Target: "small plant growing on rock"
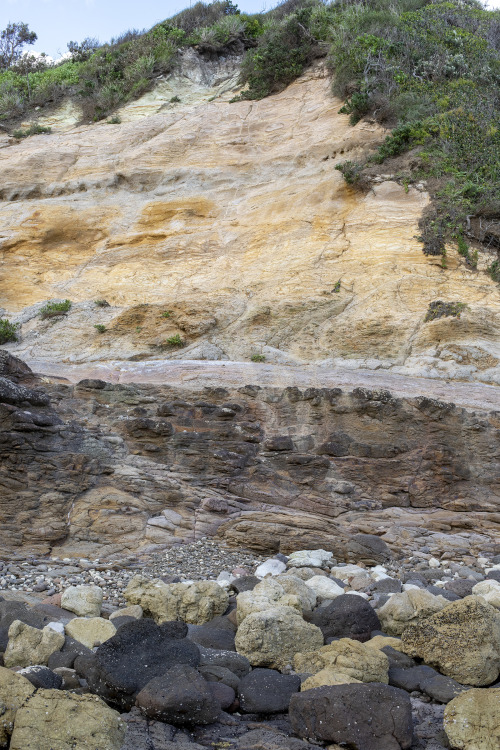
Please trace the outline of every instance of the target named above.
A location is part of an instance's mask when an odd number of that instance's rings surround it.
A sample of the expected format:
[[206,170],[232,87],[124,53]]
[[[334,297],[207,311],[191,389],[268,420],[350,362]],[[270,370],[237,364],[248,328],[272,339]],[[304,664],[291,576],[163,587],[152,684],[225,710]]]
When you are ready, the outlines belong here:
[[42,126],[38,124],[32,124],[30,127],[24,130],[20,129],[13,131],[13,136],[19,140],[33,135],[40,134],[47,134],[51,133],[51,128]]
[[106,329],[105,325],[101,324],[95,324],[94,327],[98,333],[102,334],[103,333],[107,330]]
[[334,292],[332,293],[339,293],[341,288],[341,280],[338,280],[335,285],[332,291]]
[[106,121],[108,125],[109,124],[119,124],[121,123],[121,119],[119,116],[115,115],[110,118],[110,119]]
[[176,95],[170,99],[170,103],[174,104],[176,103],[180,103],[181,101],[180,97]]
[[103,308],[108,307],[111,305],[104,299],[99,299],[95,300],[95,305],[98,307]]
[[0,345],[18,340],[16,332],[20,325],[11,323],[8,319],[0,319]]
[[171,317],[172,311],[168,310],[162,312],[161,315],[162,318],[166,318],[166,319]]
[[171,347],[181,347],[185,346],[185,341],[181,338],[179,334],[178,333],[166,339],[166,344]]
[[500,283],[500,260],[495,260],[489,267],[488,265],[487,271],[492,280]]
[[48,302],[45,306],[41,308],[40,313],[41,318],[45,319],[53,317],[65,315],[70,310],[72,306],[72,302],[67,299],[61,302]]
[[266,359],[264,355],[260,354],[253,354],[251,357],[251,361],[253,362],[260,363],[265,362]]
[[460,302],[445,302],[437,300],[439,301],[430,302],[428,310],[424,319],[424,322],[428,322],[434,320],[444,317],[453,317],[460,318],[462,311],[468,306],[464,303]]

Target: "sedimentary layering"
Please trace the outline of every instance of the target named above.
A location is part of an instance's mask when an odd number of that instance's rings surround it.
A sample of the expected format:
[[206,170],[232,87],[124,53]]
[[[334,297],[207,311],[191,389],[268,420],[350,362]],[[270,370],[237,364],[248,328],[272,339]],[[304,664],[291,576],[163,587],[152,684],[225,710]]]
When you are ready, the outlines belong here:
[[[288,552],[308,546],[331,549],[339,560],[383,561],[388,553],[384,541],[395,554],[416,549],[444,557],[497,551],[500,527],[498,480],[500,412],[467,409],[424,397],[397,397],[383,390],[324,388],[214,387],[107,384],[98,380],[84,380],[75,385],[38,380],[23,363],[3,352],[0,376],[0,445],[1,453],[0,542],[4,549],[32,548],[45,553],[56,545],[63,554],[96,557],[215,535],[229,545],[248,547],[258,552]],[[369,544],[358,533],[375,535]]]
[[[0,213],[2,273],[0,295],[4,315],[21,324],[18,343],[7,345],[22,358],[80,362],[127,358],[248,359],[256,353],[271,362],[294,363],[325,361],[391,368],[401,373],[500,383],[500,291],[483,269],[494,260],[493,254],[480,253],[478,271],[472,271],[450,246],[445,270],[439,258],[424,257],[418,238],[418,220],[429,199],[422,184],[405,189],[388,174],[365,195],[350,190],[335,167],[341,161],[356,158],[382,141],[384,130],[365,121],[351,128],[347,115],[337,114],[342,103],[331,96],[329,76],[322,67],[315,67],[281,93],[258,102],[228,102],[236,87],[237,59],[209,65],[190,52],[174,77],[159,82],[157,89],[121,110],[122,125],[100,123],[74,127],[76,114],[66,106],[50,120],[55,132],[18,142],[4,137],[0,151],[1,193]],[[438,300],[465,303],[460,316],[424,321],[429,304]],[[74,305],[67,316],[41,321],[38,311],[49,298],[70,299]],[[172,93],[181,99],[181,104],[168,104]],[[95,306],[96,299],[107,300],[109,307]]]

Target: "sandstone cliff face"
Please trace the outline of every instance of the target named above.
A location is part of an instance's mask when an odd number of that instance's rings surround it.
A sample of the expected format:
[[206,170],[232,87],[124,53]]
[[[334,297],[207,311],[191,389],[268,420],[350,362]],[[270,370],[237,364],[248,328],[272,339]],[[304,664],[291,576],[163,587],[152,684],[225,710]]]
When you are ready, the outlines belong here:
[[215,535],[226,543],[269,553],[321,546],[333,550],[339,560],[349,560],[349,539],[358,532],[380,535],[396,553],[428,547],[432,554],[498,551],[500,524],[499,503],[500,412],[467,409],[424,397],[395,397],[386,390],[243,386],[219,387],[149,385],[111,384],[98,380],[83,380],[75,385],[37,381],[23,364],[4,354],[0,362],[0,543],[5,551],[21,548],[79,556],[112,554]]
[[[234,59],[208,68],[191,56],[182,70],[121,112],[122,124],[72,127],[76,115],[66,109],[53,117],[55,132],[0,149],[0,250],[2,265],[0,296],[5,315],[22,324],[19,342],[7,347],[25,359],[64,362],[167,358],[247,360],[256,353],[275,363],[319,362],[390,368],[399,373],[500,382],[500,289],[483,273],[470,271],[451,247],[446,268],[422,254],[416,222],[428,200],[424,188],[407,190],[388,178],[364,196],[347,188],[335,165],[379,143],[385,134],[379,127],[362,122],[352,129],[330,92],[330,81],[321,67],[314,68],[282,93],[259,102],[227,102],[234,91],[237,69]],[[439,299],[467,304],[460,318],[449,317],[423,322],[429,303]],[[42,322],[38,314],[43,301],[70,298],[74,305],[67,317]],[[176,334],[187,345],[181,350],[167,343]],[[180,95],[181,104],[168,104],[170,94]],[[95,299],[106,299],[110,307],[96,307]],[[103,334],[96,333],[95,324],[107,327]],[[482,256],[480,266],[492,261]]]

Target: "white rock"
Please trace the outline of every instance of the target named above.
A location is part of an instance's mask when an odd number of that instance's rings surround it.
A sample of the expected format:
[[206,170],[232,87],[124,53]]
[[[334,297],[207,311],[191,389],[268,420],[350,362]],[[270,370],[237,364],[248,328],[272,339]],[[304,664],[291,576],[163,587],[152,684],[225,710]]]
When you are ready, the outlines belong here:
[[333,553],[322,549],[318,549],[316,550],[301,550],[291,554],[287,563],[288,567],[317,567],[321,568],[329,563],[333,558]]
[[268,559],[262,563],[258,566],[255,572],[255,576],[259,578],[264,578],[268,575],[274,576],[278,576],[286,570],[286,564],[278,559]]
[[433,557],[431,557],[428,562],[429,567],[432,568],[436,568],[440,567],[440,561]]
[[500,564],[496,564],[484,570],[486,571],[484,572],[488,573],[495,570],[500,570]]
[[231,583],[235,580],[235,576],[230,573],[226,571],[222,571],[218,576],[216,580],[217,584],[226,590],[230,587]]
[[368,570],[359,566],[352,564],[347,564],[349,565],[335,567],[331,568],[331,575],[343,581],[348,581],[352,578],[358,575],[362,575],[366,576],[369,572]]
[[488,558],[480,557],[479,557],[477,561],[479,565],[480,565],[483,567],[487,565],[489,561]]
[[485,580],[478,583],[472,588],[472,592],[474,595],[483,597],[488,603],[498,609],[500,609],[500,582],[491,579],[489,580]]
[[344,593],[344,589],[326,576],[315,576],[307,580],[307,586],[312,589],[320,600],[333,599]]
[[169,509],[163,509],[162,514],[166,519],[170,521],[175,525],[179,525],[183,518],[180,514],[173,510]]
[[403,591],[414,590],[420,590],[420,587],[414,584],[408,583],[404,583],[406,584],[402,584],[402,589]]
[[79,586],[71,586],[62,593],[61,602],[61,607],[70,611],[79,616],[99,617],[103,599],[103,591],[99,586],[93,585],[81,585]]
[[65,631],[64,624],[59,622],[49,622],[47,625],[48,628],[50,628],[56,632],[60,633],[64,635]]
[[387,569],[381,565],[377,565],[372,568],[368,571],[371,577],[376,581],[382,580],[386,578],[391,578],[387,573]]

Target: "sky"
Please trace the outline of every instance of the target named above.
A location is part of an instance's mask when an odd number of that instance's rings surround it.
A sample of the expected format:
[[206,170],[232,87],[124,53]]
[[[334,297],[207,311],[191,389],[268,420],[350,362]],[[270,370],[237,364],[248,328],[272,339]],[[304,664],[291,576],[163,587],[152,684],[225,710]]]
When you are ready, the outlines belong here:
[[[148,28],[181,10],[189,5],[190,0],[108,0],[0,0],[0,29],[4,29],[8,22],[25,22],[38,36],[38,40],[31,50],[46,53],[56,59],[67,51],[67,44],[70,40],[79,42],[88,37],[95,37],[104,42],[131,28],[143,29]],[[241,11],[253,13],[271,8],[276,4],[276,0],[239,0],[237,3]],[[500,8],[500,0],[489,0],[489,8]]]

